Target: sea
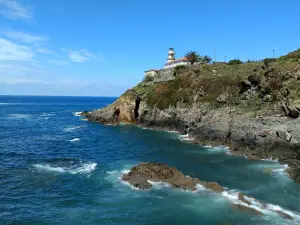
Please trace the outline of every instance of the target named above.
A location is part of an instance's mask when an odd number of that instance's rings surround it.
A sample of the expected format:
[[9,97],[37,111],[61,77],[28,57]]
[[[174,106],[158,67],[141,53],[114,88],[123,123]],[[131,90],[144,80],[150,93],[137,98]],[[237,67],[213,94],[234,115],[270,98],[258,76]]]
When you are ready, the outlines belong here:
[[[149,224],[228,225],[243,224],[247,225],[258,224],[300,224],[300,185],[289,178],[285,171],[286,166],[279,164],[276,160],[268,159],[260,161],[252,161],[242,157],[232,156],[226,146],[215,147],[197,145],[186,142],[190,138],[171,131],[167,132],[141,128],[133,125],[108,126],[86,121],[77,112],[102,108],[116,100],[116,98],[100,97],[57,97],[35,96],[0,96],[0,224],[28,225],[57,224],[77,225],[86,224],[131,224],[138,225]],[[215,193],[201,186],[194,192],[180,190],[163,183],[154,183],[152,189],[144,191],[135,189],[121,180],[122,175],[128,172],[131,167],[142,162],[161,162],[177,168],[187,175],[205,181],[216,181],[227,189],[221,193]],[[231,205],[240,203],[237,197],[238,191],[253,197],[248,199],[252,204],[251,206],[259,211],[264,215],[252,214],[234,209]],[[295,218],[290,220],[277,216],[277,209]],[[263,208],[261,202],[265,203]]]

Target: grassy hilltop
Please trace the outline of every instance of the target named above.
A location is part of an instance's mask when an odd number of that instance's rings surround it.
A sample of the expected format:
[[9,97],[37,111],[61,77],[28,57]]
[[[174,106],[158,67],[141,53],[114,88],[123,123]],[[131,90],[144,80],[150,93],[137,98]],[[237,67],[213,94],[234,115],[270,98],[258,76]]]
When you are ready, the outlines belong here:
[[241,113],[249,113],[249,116],[266,115],[282,114],[281,108],[280,104],[284,101],[292,102],[297,105],[300,101],[300,49],[277,59],[266,59],[261,62],[252,62],[232,65],[226,64],[197,65],[189,66],[177,66],[173,73],[174,79],[168,81],[162,82],[157,78],[146,78],[135,87],[129,90],[124,94],[127,96],[138,97],[147,102],[148,107],[155,106],[160,109],[165,109],[171,106],[176,106],[179,102],[184,106],[189,106],[195,103],[205,104],[211,108],[217,108],[229,106],[234,108]]

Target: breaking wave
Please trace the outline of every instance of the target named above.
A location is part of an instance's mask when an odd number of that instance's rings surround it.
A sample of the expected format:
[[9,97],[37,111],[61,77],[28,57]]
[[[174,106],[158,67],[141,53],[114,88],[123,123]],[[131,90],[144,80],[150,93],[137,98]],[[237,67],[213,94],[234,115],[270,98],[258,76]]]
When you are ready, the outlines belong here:
[[26,119],[31,117],[31,115],[29,114],[10,114],[9,116],[10,118],[19,119]]
[[71,142],[77,142],[81,140],[79,138],[75,138],[68,141]]
[[81,116],[82,112],[74,112],[73,115],[76,116]]
[[89,162],[87,163],[81,163],[78,165],[77,166],[65,167],[54,166],[50,164],[36,164],[32,166],[39,170],[42,170],[50,172],[66,173],[73,174],[89,174],[94,170],[96,169],[97,163]]
[[65,128],[64,131],[71,132],[73,131],[81,128],[81,126],[77,126],[73,127]]
[[179,139],[182,141],[191,141],[195,139],[191,137],[187,134],[183,135],[179,135]]

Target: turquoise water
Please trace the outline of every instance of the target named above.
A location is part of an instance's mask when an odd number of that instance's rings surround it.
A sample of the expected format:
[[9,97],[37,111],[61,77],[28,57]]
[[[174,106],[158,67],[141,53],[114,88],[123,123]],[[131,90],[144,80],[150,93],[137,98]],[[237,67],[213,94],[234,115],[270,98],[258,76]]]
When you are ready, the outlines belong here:
[[[117,126],[105,126],[85,121],[80,117],[74,115],[75,112],[103,107],[116,99],[112,98],[70,97],[36,97],[0,96],[0,224],[170,224],[300,224],[300,185],[295,183],[287,177],[282,166],[275,162],[267,161],[250,161],[244,158],[229,155],[226,148],[210,148],[185,143],[179,134],[144,129],[127,125]],[[150,191],[137,191],[121,181],[120,177],[136,163],[152,161],[166,163],[179,169],[187,175],[207,181],[215,181],[228,188],[226,192],[218,195],[200,187],[196,193],[173,189],[163,184],[157,184]],[[262,210],[264,217],[233,210],[230,203],[237,202],[235,195],[239,190],[269,204],[267,209]],[[296,217],[294,221],[285,220],[273,213],[271,209],[280,209]]]

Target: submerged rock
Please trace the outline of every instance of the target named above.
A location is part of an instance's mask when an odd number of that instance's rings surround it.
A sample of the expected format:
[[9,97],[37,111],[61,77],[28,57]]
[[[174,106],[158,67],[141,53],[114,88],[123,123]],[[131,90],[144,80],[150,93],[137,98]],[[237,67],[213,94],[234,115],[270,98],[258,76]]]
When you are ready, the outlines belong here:
[[204,187],[212,190],[216,192],[222,192],[226,189],[217,183],[215,182],[201,182],[200,180],[200,184],[204,186]]
[[238,199],[243,202],[249,205],[253,204],[249,201],[244,198],[247,197],[249,198],[249,196],[247,196],[241,193],[238,193]]
[[249,207],[239,204],[232,204],[232,207],[235,209],[246,212],[252,213],[258,215],[263,215],[263,213],[253,208]]
[[276,213],[280,216],[285,219],[294,220],[294,218],[288,214],[283,212],[279,210],[277,210]]
[[[157,163],[141,163],[138,165],[133,167],[128,174],[123,175],[122,180],[127,182],[134,187],[143,190],[152,188],[152,182],[163,182],[172,186],[172,187],[179,188],[184,190],[195,191],[197,188],[197,184],[201,185],[206,188],[218,193],[225,191],[225,188],[216,182],[210,182],[202,181],[197,178],[192,178],[183,174],[182,172],[173,167],[171,167],[165,164]],[[254,205],[262,209],[267,209],[267,204],[260,201],[252,197],[239,192],[238,197],[239,203],[232,203],[233,208],[241,211],[258,215],[263,215],[263,213],[257,209],[253,208]],[[276,213],[280,216],[285,219],[293,220],[294,218],[290,215],[279,210],[270,210]]]

